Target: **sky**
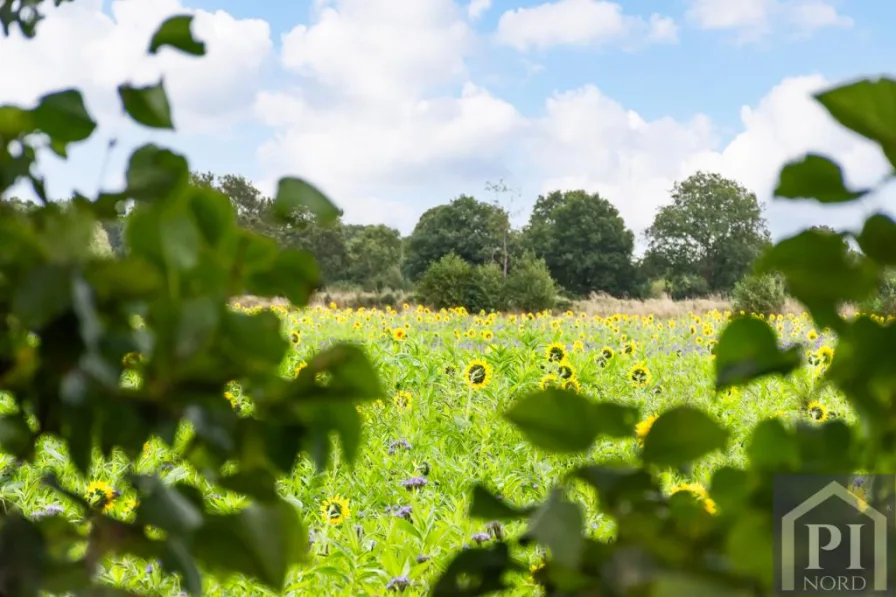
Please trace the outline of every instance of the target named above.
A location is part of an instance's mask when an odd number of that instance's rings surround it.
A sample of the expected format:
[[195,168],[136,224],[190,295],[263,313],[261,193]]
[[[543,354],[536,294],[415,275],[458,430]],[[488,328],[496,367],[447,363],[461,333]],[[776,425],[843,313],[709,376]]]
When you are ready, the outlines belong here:
[[[384,223],[409,234],[422,212],[464,193],[506,204],[516,224],[524,224],[538,195],[554,190],[584,189],[610,199],[640,241],[659,207],[669,202],[672,185],[699,170],[714,171],[739,181],[765,204],[770,229],[776,240],[815,223],[854,228],[873,211],[896,212],[896,191],[889,185],[860,204],[833,208],[771,198],[781,165],[812,150],[840,161],[849,184],[873,185],[890,171],[878,148],[841,128],[812,99],[813,93],[859,77],[888,75],[896,48],[890,25],[896,21],[896,3],[891,0],[558,0],[263,0],[78,0],[49,11],[35,40],[0,37],[0,102],[32,106],[43,93],[75,86],[84,91],[90,111],[100,123],[94,138],[73,148],[68,162],[42,153],[39,170],[50,178],[48,189],[54,196],[122,189],[128,153],[145,142],[159,143],[187,154],[193,170],[244,175],[271,195],[280,176],[299,176],[317,185],[345,211],[345,222]],[[163,77],[170,94],[176,133],[143,130],[123,117],[115,89],[119,83],[151,84]],[[207,44],[207,56],[199,60],[165,48],[154,58],[145,54],[152,32],[168,15],[194,13],[194,34]],[[511,191],[497,195],[486,190],[486,183],[502,181]],[[30,196],[23,186],[14,194]]]

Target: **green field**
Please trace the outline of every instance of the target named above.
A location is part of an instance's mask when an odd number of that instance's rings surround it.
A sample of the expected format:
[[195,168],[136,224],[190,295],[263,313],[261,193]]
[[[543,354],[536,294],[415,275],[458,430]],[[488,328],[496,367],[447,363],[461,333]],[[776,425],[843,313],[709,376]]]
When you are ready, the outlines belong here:
[[[405,306],[401,311],[358,311],[321,308],[291,311],[275,307],[294,346],[281,368],[284,376],[293,376],[314,351],[337,339],[362,343],[379,373],[386,393],[382,400],[358,406],[364,422],[362,453],[353,469],[341,462],[320,475],[306,459],[279,487],[300,509],[313,539],[310,562],[293,573],[285,595],[385,595],[405,587],[404,594],[424,594],[455,552],[464,547],[522,533],[521,525],[502,526],[467,517],[471,486],[478,480],[517,505],[544,499],[547,489],[573,465],[585,461],[636,461],[639,456],[638,438],[599,441],[591,454],[575,458],[549,456],[533,447],[500,415],[520,396],[548,384],[571,386],[598,400],[612,400],[640,407],[643,432],[653,416],[674,405],[692,404],[706,410],[733,433],[729,451],[703,457],[688,477],[669,474],[662,480],[668,489],[689,488],[712,513],[711,472],[724,463],[743,464],[746,434],[757,421],[773,416],[792,422],[798,419],[853,418],[838,393],[820,384],[819,376],[833,353],[829,338],[819,337],[808,317],[778,316],[774,322],[782,343],[806,342],[810,364],[787,379],[770,378],[732,392],[714,393],[712,345],[728,314],[713,312],[670,320],[621,314],[603,318],[569,312],[561,316],[440,313]],[[123,458],[112,458],[85,480],[68,463],[60,444],[48,440],[34,466],[20,466],[11,458],[2,456],[2,497],[35,517],[62,508],[74,518],[77,511],[39,484],[42,471],[55,470],[66,487],[105,504],[109,512],[126,519],[135,504],[133,491],[122,484],[129,467]],[[137,472],[159,471],[166,482],[187,481],[203,490],[213,507],[224,511],[241,506],[239,499],[217,493],[176,456],[190,432],[185,428],[173,449],[152,440],[135,466]],[[129,559],[106,562],[104,580],[148,594],[178,594],[178,581],[148,563]],[[585,487],[575,487],[571,494],[587,508],[587,527],[596,538],[611,538],[613,523],[596,512],[593,494]],[[209,579],[209,595],[263,595],[267,592],[243,579],[232,578],[219,586]],[[225,398],[249,417],[251,403],[235,385]],[[516,595],[537,595],[537,585],[530,574],[519,574]],[[534,550],[517,554],[535,570],[542,556]],[[137,373],[127,372],[124,383],[136,383]]]

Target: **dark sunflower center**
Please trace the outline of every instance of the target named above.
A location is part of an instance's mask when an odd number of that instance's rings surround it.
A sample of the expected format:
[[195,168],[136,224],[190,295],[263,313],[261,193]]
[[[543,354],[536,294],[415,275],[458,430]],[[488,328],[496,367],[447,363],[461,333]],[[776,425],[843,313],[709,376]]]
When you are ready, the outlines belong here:
[[561,366],[558,371],[559,378],[566,380],[571,378],[573,374],[571,367],[566,366]]
[[342,509],[341,504],[335,503],[329,505],[328,510],[328,514],[329,518],[333,519],[338,518],[342,516]]
[[486,377],[486,372],[485,368],[481,365],[475,365],[469,369],[469,379],[471,383],[475,384],[479,384],[483,383]]
[[550,350],[550,355],[549,360],[553,362],[554,361],[560,361],[565,357],[565,353],[560,347],[555,347]]
[[636,369],[632,371],[631,376],[632,381],[634,381],[638,383],[642,383],[646,382],[647,376],[647,372],[642,369]]

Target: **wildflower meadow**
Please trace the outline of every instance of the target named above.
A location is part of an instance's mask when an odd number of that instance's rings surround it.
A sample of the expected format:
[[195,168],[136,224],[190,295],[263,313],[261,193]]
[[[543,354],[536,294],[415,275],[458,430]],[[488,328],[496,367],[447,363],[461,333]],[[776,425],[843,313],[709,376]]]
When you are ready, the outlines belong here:
[[[364,422],[360,455],[353,468],[339,462],[318,475],[310,459],[302,459],[290,475],[279,479],[277,491],[303,513],[311,544],[309,562],[291,572],[283,595],[347,595],[426,594],[457,550],[501,540],[524,531],[523,523],[505,524],[468,517],[471,492],[476,481],[514,504],[543,501],[550,487],[574,466],[590,461],[627,463],[637,461],[641,443],[657,416],[673,406],[692,405],[704,410],[732,434],[729,451],[708,454],[686,471],[664,472],[661,480],[667,493],[688,492],[710,515],[718,512],[710,488],[712,472],[725,465],[742,466],[747,458],[749,430],[762,419],[777,418],[788,424],[853,416],[838,392],[825,386],[821,375],[834,356],[831,339],[818,333],[808,316],[768,316],[783,344],[804,343],[807,365],[787,377],[767,377],[743,387],[714,392],[713,351],[716,337],[732,313],[717,311],[666,318],[621,313],[604,317],[582,313],[468,314],[462,309],[436,311],[407,305],[397,310],[338,309],[335,305],[300,309],[286,306],[244,307],[237,303],[235,309],[253,313],[268,308],[278,316],[291,347],[280,368],[283,378],[297,377],[313,354],[340,340],[360,344],[371,359],[385,390],[381,399],[357,405]],[[81,477],[70,464],[62,442],[44,438],[33,466],[2,455],[2,498],[33,517],[76,512],[66,500],[39,483],[45,473],[54,472],[66,488],[80,488],[84,498],[113,517],[128,520],[137,505],[136,493],[125,481],[127,473],[158,473],[165,483],[186,482],[203,490],[210,509],[232,513],[248,501],[213,487],[181,458],[193,432],[189,424],[183,423],[172,448],[153,438],[132,466],[125,458],[98,459],[89,478]],[[634,437],[598,440],[591,453],[573,457],[549,455],[528,443],[502,416],[520,395],[551,386],[573,389],[593,398],[637,407],[640,413]],[[159,563],[128,556],[104,561],[101,575],[105,582],[143,594],[176,595],[181,589],[178,577],[161,573]],[[593,489],[573,486],[569,496],[584,507],[588,532],[595,539],[612,540],[615,524],[595,509]],[[532,546],[516,554],[530,566],[512,577],[516,595],[537,595],[543,553]],[[209,577],[208,595],[262,595],[274,594],[245,578],[231,577],[223,582]],[[220,400],[227,400],[241,416],[251,416],[254,402],[233,383]],[[142,359],[137,353],[125,357],[123,384],[139,385]]]

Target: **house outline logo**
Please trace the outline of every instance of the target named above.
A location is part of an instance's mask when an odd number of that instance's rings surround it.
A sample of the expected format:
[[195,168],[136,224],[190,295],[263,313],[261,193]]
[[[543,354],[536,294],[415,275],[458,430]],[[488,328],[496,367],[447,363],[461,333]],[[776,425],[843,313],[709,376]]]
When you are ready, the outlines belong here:
[[871,506],[837,481],[832,481],[782,517],[781,555],[781,590],[786,591],[795,591],[795,563],[792,556],[795,551],[795,523],[803,516],[830,499],[836,497],[866,517],[873,521],[874,539],[873,591],[886,591],[888,586],[887,536],[888,522],[887,516]]

